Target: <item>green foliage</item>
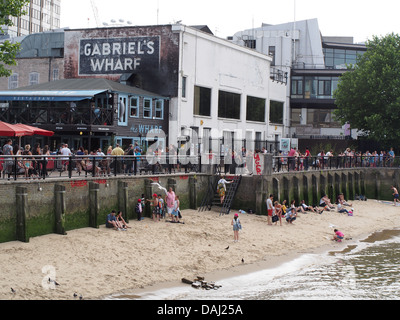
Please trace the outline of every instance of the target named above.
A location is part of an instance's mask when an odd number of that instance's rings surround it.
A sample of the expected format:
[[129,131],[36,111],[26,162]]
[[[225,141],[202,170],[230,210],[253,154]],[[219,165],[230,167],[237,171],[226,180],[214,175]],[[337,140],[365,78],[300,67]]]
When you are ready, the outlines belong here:
[[[10,18],[12,16],[17,17],[25,14],[25,11],[23,11],[23,6],[28,4],[30,2],[27,0],[0,0],[0,34],[3,33],[1,26],[12,26],[13,24]],[[15,59],[20,47],[20,43],[12,43],[8,40],[0,43],[0,77],[8,76],[11,75],[11,70],[7,69],[6,66],[16,65]]]
[[363,131],[371,139],[380,142],[388,147],[399,141],[400,137],[400,132],[397,128],[400,122],[400,36],[393,33],[381,38],[375,37],[371,40],[367,42],[367,51],[360,59],[357,65],[343,75],[340,80],[335,95],[336,103],[338,108],[335,112],[336,119],[343,124],[349,122],[352,128],[356,128]]

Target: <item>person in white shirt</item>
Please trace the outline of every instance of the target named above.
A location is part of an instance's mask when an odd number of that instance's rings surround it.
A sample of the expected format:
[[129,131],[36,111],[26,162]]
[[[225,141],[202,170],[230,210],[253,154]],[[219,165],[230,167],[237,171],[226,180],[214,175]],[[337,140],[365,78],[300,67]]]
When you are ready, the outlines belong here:
[[60,151],[61,155],[66,156],[61,158],[62,162],[62,171],[63,171],[67,170],[69,162],[69,156],[71,155],[71,151],[68,147],[68,144],[63,144],[63,145]]

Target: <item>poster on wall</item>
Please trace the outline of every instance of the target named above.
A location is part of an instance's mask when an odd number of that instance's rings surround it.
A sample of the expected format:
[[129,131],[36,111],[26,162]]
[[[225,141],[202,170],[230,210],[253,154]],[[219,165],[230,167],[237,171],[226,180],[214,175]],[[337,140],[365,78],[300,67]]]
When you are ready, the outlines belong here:
[[291,148],[297,148],[298,150],[298,139],[296,138],[292,138],[291,141]]
[[288,138],[282,138],[280,142],[280,150],[284,153],[286,152],[287,154],[290,150],[290,139]]
[[158,68],[160,56],[160,39],[157,35],[153,37],[148,37],[111,38],[102,39],[98,38],[90,39],[80,39],[79,69],[79,75],[85,75],[128,73],[137,72],[147,68]]

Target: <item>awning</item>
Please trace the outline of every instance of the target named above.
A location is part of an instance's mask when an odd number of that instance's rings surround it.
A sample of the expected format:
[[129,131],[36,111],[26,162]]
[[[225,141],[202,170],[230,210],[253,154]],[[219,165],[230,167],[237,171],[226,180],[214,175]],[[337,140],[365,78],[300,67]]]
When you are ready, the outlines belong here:
[[92,98],[96,95],[106,91],[107,90],[71,90],[49,91],[0,91],[0,101],[79,101]]

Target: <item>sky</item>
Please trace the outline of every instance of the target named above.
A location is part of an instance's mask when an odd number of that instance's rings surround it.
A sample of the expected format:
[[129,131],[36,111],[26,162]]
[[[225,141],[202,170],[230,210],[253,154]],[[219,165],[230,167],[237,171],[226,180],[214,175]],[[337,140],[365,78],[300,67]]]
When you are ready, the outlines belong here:
[[[255,27],[260,27],[262,23],[271,24],[278,24],[309,19],[317,18],[322,36],[345,36],[353,37],[355,43],[364,42],[374,36],[384,36],[390,33],[400,33],[400,0],[392,0],[280,0],[203,0],[199,1],[187,0],[93,0],[97,9],[100,27],[105,23],[112,24],[111,19],[118,22],[121,18],[126,25],[128,21],[133,25],[146,25],[169,24],[180,21],[185,25],[207,25],[216,36],[223,38],[230,36],[237,32]],[[78,28],[93,28],[97,26],[93,8],[90,0],[61,0],[61,27]]]

